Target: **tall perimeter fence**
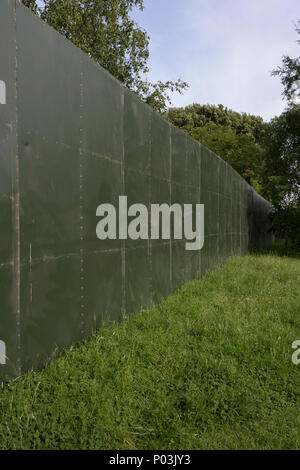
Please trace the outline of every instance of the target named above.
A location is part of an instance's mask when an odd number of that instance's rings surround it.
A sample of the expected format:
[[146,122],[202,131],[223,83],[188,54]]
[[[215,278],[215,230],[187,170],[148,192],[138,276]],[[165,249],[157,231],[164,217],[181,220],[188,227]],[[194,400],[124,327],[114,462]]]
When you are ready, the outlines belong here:
[[[0,357],[0,373],[2,378],[13,377],[30,369],[42,367],[56,346],[65,347],[88,336],[107,315],[110,320],[119,320],[124,312],[136,312],[153,302],[158,302],[187,281],[200,278],[231,255],[244,255],[250,246],[262,246],[270,241],[267,215],[271,205],[261,197],[227,164],[215,154],[166,121],[92,60],[15,0],[1,0],[0,5]],[[99,240],[96,235],[96,209],[100,203],[110,203],[117,207],[120,194],[128,196],[128,205],[139,203],[150,209],[151,204],[174,203],[205,204],[204,247],[197,251],[186,251],[185,240],[118,240]]]

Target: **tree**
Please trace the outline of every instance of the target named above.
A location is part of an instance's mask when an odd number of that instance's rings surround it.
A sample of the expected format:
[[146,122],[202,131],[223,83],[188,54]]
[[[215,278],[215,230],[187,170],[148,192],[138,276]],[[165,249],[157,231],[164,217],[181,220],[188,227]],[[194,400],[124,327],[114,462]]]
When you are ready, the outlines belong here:
[[263,195],[274,204],[273,218],[274,228],[280,235],[292,240],[294,244],[300,245],[300,109],[296,107],[290,107],[278,117],[272,118],[265,136],[265,146],[264,165],[262,174],[263,190]]
[[259,192],[261,192],[261,170],[263,162],[263,149],[261,143],[265,131],[266,125],[261,117],[249,115],[245,113],[240,114],[222,106],[193,104],[184,108],[171,108],[165,115],[173,124],[184,130],[194,138],[213,151],[226,161]]
[[274,205],[278,206],[283,203],[287,203],[300,197],[300,109],[292,108],[282,113],[279,117],[273,118],[270,123],[265,135],[265,147],[263,179],[264,185],[264,194]]
[[[283,65],[272,72],[273,76],[279,76],[283,87],[283,97],[287,99],[289,104],[286,110],[278,117],[272,119],[265,135],[264,140],[265,152],[263,174],[263,193],[274,205],[273,221],[275,230],[282,236],[293,241],[300,248],[300,106],[292,101],[294,89],[293,85],[295,81],[300,79],[300,58],[293,59],[285,55],[282,60]],[[298,21],[296,28],[297,33],[300,34],[300,22]],[[296,42],[300,45],[300,39]]]
[[143,10],[143,0],[43,0],[43,7],[38,7],[35,0],[23,0],[24,4],[37,14],[47,23],[53,27],[91,57],[136,94],[159,112],[164,112],[169,101],[168,91],[176,91],[180,93],[189,85],[182,80],[152,83],[143,78],[149,70],[147,65],[149,56],[149,36],[138,24],[131,19],[130,14],[134,7]]
[[256,142],[258,142],[264,130],[264,125],[263,120],[260,116],[255,116],[244,113],[239,113],[227,108],[220,104],[218,106],[212,105],[206,105],[195,104],[182,108],[170,108],[165,116],[175,125],[181,128],[188,130],[192,128],[202,127],[209,122],[213,122],[213,123],[234,129],[237,134],[252,134],[254,137]]

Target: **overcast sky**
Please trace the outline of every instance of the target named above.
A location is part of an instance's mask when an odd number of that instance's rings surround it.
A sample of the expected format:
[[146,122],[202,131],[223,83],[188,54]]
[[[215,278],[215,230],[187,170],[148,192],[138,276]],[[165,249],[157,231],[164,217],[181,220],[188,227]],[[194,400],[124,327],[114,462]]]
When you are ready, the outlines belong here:
[[300,17],[300,0],[144,0],[144,11],[135,13],[134,18],[150,34],[150,68],[149,79],[155,81],[181,78],[188,82],[190,87],[183,96],[177,95],[172,96],[174,106],[184,106],[195,102],[203,104],[222,104],[236,111],[260,115],[267,120],[281,113],[285,106],[281,96],[282,88],[279,78],[271,77],[270,71],[280,65],[282,55],[287,54],[293,57],[299,56],[299,47],[295,41],[300,38],[295,31],[294,25]]

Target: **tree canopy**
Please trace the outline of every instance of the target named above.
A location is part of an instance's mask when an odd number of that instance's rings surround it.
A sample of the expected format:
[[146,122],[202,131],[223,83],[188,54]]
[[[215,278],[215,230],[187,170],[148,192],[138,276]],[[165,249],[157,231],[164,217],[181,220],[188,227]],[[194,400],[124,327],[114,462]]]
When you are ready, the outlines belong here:
[[[299,103],[293,101],[293,96],[295,91],[294,84],[300,80],[300,58],[291,58],[288,56],[283,56],[282,65],[272,72],[272,76],[279,76],[283,87],[282,95],[288,101],[288,105],[284,112],[279,116],[272,119],[268,126],[264,139],[264,145],[265,149],[263,173],[263,195],[271,201],[274,205],[274,214],[273,218],[276,229],[283,235],[290,239],[300,247],[300,107]],[[298,21],[296,27],[297,34],[300,35],[300,21]],[[296,41],[300,46],[300,40]]]
[[265,149],[264,162],[262,174],[262,180],[263,196],[272,202],[274,206],[273,219],[273,225],[277,232],[282,236],[293,241],[294,244],[300,248],[300,107],[292,107],[289,108],[278,117],[273,118],[268,127],[265,137]]
[[[280,77],[283,88],[283,97],[288,100],[288,105],[284,112],[278,117],[273,118],[269,124],[267,131],[265,135],[264,144],[266,148],[265,161],[264,183],[266,196],[270,198],[277,206],[284,205],[298,201],[300,206],[300,105],[293,102],[292,97],[294,90],[294,83],[300,79],[300,57],[296,58],[291,58],[288,56],[283,56],[282,65],[273,71],[271,75]],[[296,27],[296,31],[300,36],[300,21],[298,21]],[[300,40],[296,41],[300,46]]]
[[227,162],[258,191],[261,191],[260,178],[261,180],[261,170],[263,162],[263,149],[261,143],[265,131],[266,125],[261,117],[233,111],[223,106],[193,104],[184,108],[170,108],[164,116],[175,125],[179,127],[223,158]]

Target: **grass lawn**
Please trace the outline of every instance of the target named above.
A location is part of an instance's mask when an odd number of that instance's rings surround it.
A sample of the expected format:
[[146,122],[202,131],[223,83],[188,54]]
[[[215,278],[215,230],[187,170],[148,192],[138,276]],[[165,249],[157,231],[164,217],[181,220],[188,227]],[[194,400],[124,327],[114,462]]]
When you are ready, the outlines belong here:
[[300,449],[300,366],[292,363],[292,342],[300,338],[300,259],[269,254],[232,259],[199,281],[190,282],[160,304],[124,320],[120,324],[102,328],[91,339],[70,350],[39,373],[30,373],[10,382],[0,393],[0,449],[7,449],[199,449],[261,449],[265,448]]

